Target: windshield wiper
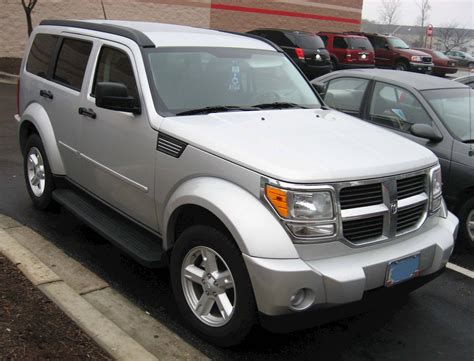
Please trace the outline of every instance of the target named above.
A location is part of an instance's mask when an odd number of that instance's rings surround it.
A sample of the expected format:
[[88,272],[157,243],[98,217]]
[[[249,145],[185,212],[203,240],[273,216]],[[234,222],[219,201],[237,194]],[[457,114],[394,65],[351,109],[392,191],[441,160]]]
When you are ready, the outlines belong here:
[[462,140],[462,143],[470,144],[474,144],[474,139],[469,139],[465,140]]
[[209,107],[204,107],[200,108],[192,109],[180,112],[176,114],[177,116],[186,115],[206,114],[218,112],[237,111],[247,111],[258,110],[258,108],[252,107],[229,106],[228,106],[207,106]]
[[299,104],[287,102],[274,102],[272,103],[265,103],[253,105],[253,107],[259,108],[262,109],[275,109],[294,108],[299,108],[306,109],[308,108]]

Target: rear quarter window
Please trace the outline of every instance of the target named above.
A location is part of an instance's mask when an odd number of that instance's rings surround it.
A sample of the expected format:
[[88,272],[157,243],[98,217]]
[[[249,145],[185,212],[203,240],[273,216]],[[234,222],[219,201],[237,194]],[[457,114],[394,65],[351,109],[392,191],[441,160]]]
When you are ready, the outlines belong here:
[[81,90],[83,79],[92,47],[92,43],[90,42],[76,39],[64,38],[58,57],[53,77],[54,80],[76,90]]
[[58,37],[57,35],[47,34],[37,34],[30,49],[26,66],[26,70],[30,73],[45,78],[47,77],[48,69],[57,43]]

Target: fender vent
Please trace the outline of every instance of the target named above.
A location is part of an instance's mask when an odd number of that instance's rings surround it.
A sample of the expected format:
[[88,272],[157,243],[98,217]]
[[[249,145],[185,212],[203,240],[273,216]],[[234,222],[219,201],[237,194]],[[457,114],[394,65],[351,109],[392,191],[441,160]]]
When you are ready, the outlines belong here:
[[168,155],[178,158],[180,157],[187,145],[186,143],[168,135],[159,132],[157,144],[157,150]]

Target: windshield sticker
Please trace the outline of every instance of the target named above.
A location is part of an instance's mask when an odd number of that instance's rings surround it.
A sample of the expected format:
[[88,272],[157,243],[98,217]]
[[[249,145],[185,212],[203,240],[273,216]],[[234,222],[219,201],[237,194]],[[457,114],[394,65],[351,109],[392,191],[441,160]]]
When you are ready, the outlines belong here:
[[240,90],[241,86],[240,75],[240,66],[237,65],[233,65],[232,68],[232,74],[231,81],[229,85],[229,90]]

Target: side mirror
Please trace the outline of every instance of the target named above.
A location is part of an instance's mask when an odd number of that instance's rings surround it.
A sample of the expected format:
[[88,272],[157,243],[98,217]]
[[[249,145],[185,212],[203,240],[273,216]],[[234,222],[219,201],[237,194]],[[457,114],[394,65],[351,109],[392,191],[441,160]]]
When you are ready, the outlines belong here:
[[413,124],[410,128],[410,132],[414,135],[423,138],[427,139],[433,142],[440,142],[443,138],[433,127],[427,124]]
[[127,87],[123,83],[111,82],[99,82],[96,86],[96,90],[95,95],[96,99],[95,103],[97,107],[118,111],[129,112],[136,114],[141,114],[141,108],[138,100],[128,95]]
[[313,82],[312,84],[313,88],[317,91],[319,95],[324,96],[324,95],[326,91],[326,84],[321,82]]

